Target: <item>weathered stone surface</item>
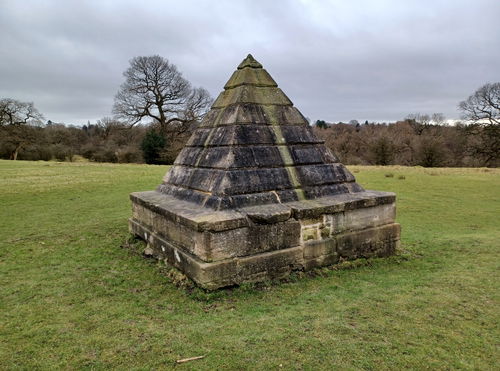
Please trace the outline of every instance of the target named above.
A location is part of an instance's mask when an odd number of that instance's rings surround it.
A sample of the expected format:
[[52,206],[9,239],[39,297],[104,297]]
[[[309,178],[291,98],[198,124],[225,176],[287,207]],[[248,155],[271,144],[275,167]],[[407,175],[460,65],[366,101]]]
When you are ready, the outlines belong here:
[[354,182],[354,177],[342,164],[336,163],[338,164],[316,164],[295,166],[300,182],[303,186],[315,186],[327,184],[333,184],[349,182]]
[[247,103],[249,102],[239,102],[236,104],[232,104],[226,107],[221,108],[222,112],[218,117],[218,119],[212,122],[210,126],[246,125],[247,124],[259,124],[268,125],[262,105]]
[[[220,233],[206,233],[200,234],[216,240],[214,255],[205,262],[194,254],[187,252],[184,247],[178,245],[132,218],[129,223],[131,232],[146,240],[154,256],[180,269],[201,286],[210,289],[248,282],[265,280],[283,277],[295,270],[307,270],[326,265],[335,264],[341,259],[349,259],[387,256],[395,252],[399,244],[400,226],[394,223],[336,234],[332,237],[306,241],[301,244],[297,236],[287,240],[291,230],[297,227],[290,224],[282,232],[281,244],[272,245],[271,239],[277,239],[276,226],[289,223],[263,224],[256,227],[261,228],[274,228],[273,231],[254,230],[250,232],[249,228],[245,227]],[[253,250],[244,251],[247,255],[238,256],[239,251],[233,243],[224,244],[235,238],[239,243],[248,230],[248,236],[266,236],[263,242],[250,241],[245,247],[253,246]],[[224,250],[224,246],[229,247],[232,257],[223,259],[223,255],[217,256]],[[303,220],[304,223],[319,223],[320,219]],[[224,233],[228,234],[221,238]]]
[[237,69],[240,70],[246,67],[257,68],[262,68],[262,66],[259,62],[255,60],[251,54],[247,54],[249,55],[238,65]]
[[220,231],[238,228],[244,226],[249,226],[248,221],[245,215],[239,212],[231,210],[227,210],[214,212],[214,210],[206,208],[194,208],[192,203],[183,201],[156,191],[147,191],[145,192],[135,192],[130,195],[133,204],[141,205],[161,215],[167,219],[186,226],[198,231]]
[[174,165],[166,175],[163,181],[167,184],[171,184],[177,186],[182,186],[204,192],[214,192],[221,181],[226,175],[226,171],[215,168],[200,168],[198,167],[194,168],[176,165]]
[[287,144],[323,144],[323,141],[317,138],[312,131],[310,127],[302,126],[294,126],[291,125],[287,126],[282,126],[281,131],[285,140]]
[[278,222],[270,224],[255,224],[249,227],[249,233],[248,238],[251,249],[257,252],[266,251],[277,250],[299,245],[300,243],[300,223],[294,219],[283,222]]
[[254,145],[270,145],[274,144],[276,140],[274,131],[269,126],[255,125],[237,125],[239,126],[216,127],[206,143],[207,146],[234,146],[243,143],[251,143]]
[[265,116],[267,124],[279,126],[286,125],[298,125],[307,126],[310,124],[308,122],[298,109],[290,105],[264,105],[261,106]]
[[303,188],[304,196],[305,194],[306,199],[314,199],[322,197],[329,197],[338,195],[343,194],[350,194],[357,193],[365,191],[360,185],[354,182],[349,183],[327,184],[316,186],[308,186]]
[[246,207],[240,211],[245,214],[254,222],[262,224],[271,224],[285,221],[291,218],[291,210],[292,209],[283,204],[269,204],[267,205],[262,205],[251,207]]
[[204,167],[218,169],[262,168],[271,167],[282,167],[284,164],[279,149],[275,146],[267,145],[262,146],[240,147],[227,146],[209,147],[201,149],[197,147],[193,148],[185,147],[176,159],[175,164],[193,167]]
[[158,190],[178,198],[218,210],[323,197],[346,193],[354,193],[363,191],[350,173],[314,134],[307,121],[280,89],[272,78],[253,57],[248,56],[233,74],[225,88],[176,160],[174,165],[167,174]]
[[400,228],[399,224],[395,223],[363,230],[361,231],[355,231],[334,237],[337,241],[337,252],[339,256],[345,259],[354,259],[362,257],[367,258],[388,256],[394,254],[399,245]]
[[277,84],[272,78],[267,71],[261,68],[242,68],[236,70],[231,77],[224,87],[226,89],[233,88],[242,85],[264,86],[273,87],[277,87]]
[[340,259],[336,249],[337,245],[336,239],[328,239],[328,240],[308,242],[304,244],[304,269],[309,270],[314,268],[328,265],[332,265],[338,263]]
[[225,172],[223,178],[218,186],[218,188],[215,192],[221,195],[227,195],[248,194],[266,191],[276,190],[290,188],[292,187],[287,171],[283,168],[261,168],[257,169],[241,169]]
[[185,150],[191,150],[188,148],[193,147],[205,147],[206,143],[207,140],[212,130],[211,128],[205,128],[201,127],[197,129],[193,132],[193,133],[189,139],[186,144]]
[[294,164],[297,165],[316,164],[333,163],[337,163],[338,159],[329,151],[328,151],[323,147],[311,145],[297,145],[289,146],[291,156]]
[[214,108],[222,108],[239,103],[250,103],[258,105],[266,104],[279,105],[291,105],[292,103],[288,97],[277,87],[266,87],[257,86],[241,85],[234,88],[223,91],[215,101],[212,106]]
[[237,272],[237,276],[235,280],[237,284],[245,282],[256,282],[271,279],[275,279],[284,277],[288,275],[294,270],[302,269],[303,265],[303,246],[289,248],[238,259],[237,264],[238,268]]
[[384,204],[365,208],[349,210],[339,213],[325,215],[324,225],[329,228],[331,235],[340,233],[351,230],[356,230],[388,224],[392,224],[395,219],[395,204]]
[[176,165],[196,166],[201,155],[203,151],[204,153],[205,148],[201,147],[184,147],[179,154],[176,159],[174,163]]
[[295,202],[291,202],[287,205],[292,208],[293,216],[298,219],[309,218],[313,218],[325,214],[330,214],[346,210],[350,210],[358,208],[368,207],[395,202],[395,194],[391,192],[371,191],[365,191],[349,194],[342,194],[332,197],[326,197],[310,200],[303,200]]
[[268,191],[266,192],[261,192],[248,194],[244,194],[231,196],[227,198],[228,202],[228,209],[235,209],[249,206],[266,204],[278,202],[278,192],[272,191]]
[[385,256],[394,252],[399,243],[400,227],[395,222],[395,194],[386,192],[365,191],[350,173],[314,134],[307,121],[258,62],[249,55],[238,67],[213,105],[182,151],[156,191],[132,193],[133,215],[129,222],[130,231],[147,241],[146,253],[177,267],[201,286],[210,289],[243,283],[283,277],[294,270],[305,270],[359,257]]

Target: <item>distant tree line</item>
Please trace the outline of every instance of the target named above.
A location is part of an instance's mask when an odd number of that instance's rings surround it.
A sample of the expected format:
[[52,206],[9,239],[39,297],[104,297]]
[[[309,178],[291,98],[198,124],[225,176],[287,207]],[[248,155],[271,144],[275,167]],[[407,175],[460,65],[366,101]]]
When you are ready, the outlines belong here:
[[[44,117],[32,104],[11,99],[0,99],[0,158],[4,159],[73,161],[82,157],[90,161],[103,162],[171,164],[213,101],[205,89],[192,87],[182,76],[175,66],[159,56],[133,58],[130,62],[130,66],[124,73],[125,79],[116,96],[113,109],[114,117],[107,117],[80,127],[50,122],[43,123]],[[344,164],[400,165],[434,167],[472,167],[479,166],[498,167],[500,163],[500,83],[484,85],[459,105],[464,121],[452,126],[447,125],[443,114],[413,114],[402,120],[392,124],[359,123],[356,119],[346,123],[330,124],[323,120],[317,120],[313,126],[316,133]]]
[[451,126],[447,125],[443,114],[411,114],[404,120],[389,124],[360,123],[353,119],[347,124],[329,124],[322,120],[316,121],[314,130],[319,137],[325,140],[326,145],[338,156],[343,163],[350,164],[397,165],[433,167],[500,167],[500,83],[484,85],[468,98],[460,103],[459,107],[464,121]]
[[72,161],[84,159],[97,162],[129,163],[171,164],[189,137],[192,130],[187,130],[182,134],[177,135],[174,141],[170,141],[168,136],[163,133],[159,125],[153,123],[149,125],[135,125],[131,127],[128,123],[111,118],[104,118],[93,124],[89,123],[80,127],[55,123],[50,121],[46,124],[31,124],[0,128],[0,158],[15,160],[43,160]]
[[[412,118],[408,118],[399,122],[387,124],[378,124],[372,123],[356,125],[348,124],[333,124],[324,129],[317,127],[313,128],[316,133],[344,164],[421,166],[428,167],[498,167],[500,163],[500,149],[498,142],[500,133],[497,127],[494,134],[490,137],[490,127],[478,124],[466,125],[459,123],[453,126],[434,124],[425,124]],[[490,143],[491,137],[496,137],[496,143]]]
[[116,95],[113,109],[114,117],[101,119],[94,124],[89,123],[81,127],[54,123],[49,120],[45,126],[43,122],[44,118],[32,104],[10,99],[0,99],[0,158],[8,159],[73,161],[80,156],[91,161],[102,162],[143,162],[155,164],[169,164],[173,162],[194,129],[210,106],[212,99],[204,88],[193,88],[173,64],[164,58],[157,55],[133,58],[128,69],[124,73],[125,80]]

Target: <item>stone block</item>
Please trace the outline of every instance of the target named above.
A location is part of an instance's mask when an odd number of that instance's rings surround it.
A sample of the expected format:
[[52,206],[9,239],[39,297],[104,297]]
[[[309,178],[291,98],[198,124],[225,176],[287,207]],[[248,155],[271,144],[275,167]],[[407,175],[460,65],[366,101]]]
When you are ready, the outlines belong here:
[[318,240],[319,238],[319,228],[317,227],[312,227],[308,228],[303,228],[302,231],[302,236],[301,240],[304,242],[310,241],[313,240]]
[[157,213],[168,219],[197,231],[223,231],[248,226],[249,224],[247,217],[239,212],[234,210],[215,211],[211,209],[193,207],[193,203],[180,200],[174,197],[155,191],[147,191],[145,192],[136,192],[131,194],[130,198],[133,204],[141,205],[148,209]]
[[289,248],[260,254],[243,258],[237,259],[237,277],[235,283],[240,284],[244,282],[254,282],[285,277],[290,274],[293,270],[299,270],[303,268],[303,246],[298,246]]
[[278,222],[270,224],[254,224],[249,227],[248,239],[250,247],[249,252],[252,254],[262,251],[268,251],[282,249],[299,245],[300,243],[300,223],[295,220],[290,220],[283,222]]
[[268,204],[266,205],[262,205],[251,207],[247,207],[241,210],[254,222],[260,224],[272,224],[280,222],[287,221],[291,216],[291,209],[283,204]]
[[210,128],[205,128],[199,127],[201,128],[196,129],[191,136],[187,142],[186,145],[188,148],[193,147],[204,147],[208,137],[212,129]]
[[325,224],[329,226],[332,234],[336,234],[351,230],[356,230],[374,227],[376,226],[393,223],[395,218],[395,204],[384,204],[370,207],[351,210],[346,210],[346,211],[334,214],[327,214],[325,217]]
[[295,166],[300,181],[303,186],[317,186],[325,184],[333,184],[347,182],[353,182],[354,178],[352,175],[342,164],[337,163],[335,164],[317,164],[305,166]]
[[391,192],[367,191],[361,191],[361,192],[341,194],[331,197],[330,196],[313,199],[290,202],[287,204],[292,210],[293,217],[297,219],[314,218],[324,214],[330,214],[340,212],[345,210],[368,207],[395,202],[395,194]]
[[221,169],[246,168],[254,168],[279,167],[284,165],[279,149],[275,146],[261,145],[239,147],[231,146],[208,147],[198,153],[188,157],[182,151],[179,156],[181,159],[175,163],[180,164]]
[[206,113],[201,123],[200,124],[200,128],[212,127],[216,126],[219,120],[219,118],[224,110],[224,108],[220,107],[222,108],[214,108],[210,110],[210,111]]
[[250,84],[256,86],[266,86],[277,87],[276,82],[272,78],[267,71],[263,69],[249,68],[245,68],[243,69],[239,69],[235,71],[224,87],[226,89],[233,88],[245,84]]
[[236,125],[216,127],[206,141],[206,146],[223,146],[236,145],[240,143],[250,143],[254,145],[271,145],[275,143],[275,138],[274,131],[268,125],[258,125]]
[[233,195],[228,198],[228,205],[222,205],[220,209],[233,208],[237,208],[235,209],[250,207],[255,205],[278,204],[279,200],[278,192],[271,191],[252,193],[249,194]]
[[267,124],[275,126],[290,125],[295,125],[304,126],[309,125],[308,121],[304,117],[296,108],[290,105],[263,105],[262,108],[265,114]]
[[285,168],[260,168],[258,169],[250,169],[236,170],[229,172],[225,172],[221,181],[218,185],[217,192],[213,194],[222,195],[249,194],[260,192],[276,190],[293,187],[292,185],[287,172]]
[[336,239],[327,239],[327,240],[307,242],[304,243],[304,259],[307,260],[314,258],[317,258],[324,255],[328,255],[336,253]]
[[229,106],[224,109],[224,113],[220,117],[220,119],[217,125],[227,125],[262,124],[268,124],[262,106],[253,104],[240,103]]
[[303,145],[295,145],[289,147],[291,156],[294,164],[296,165],[315,164],[321,164],[325,162],[324,157],[323,159],[322,152],[319,146]]
[[198,158],[196,165],[200,167],[207,167],[219,169],[225,169],[231,166],[234,162],[234,155],[231,147],[206,147]]
[[278,87],[266,87],[242,85],[223,91],[220,94],[214,102],[211,108],[222,108],[239,103],[252,103],[258,105],[266,104],[275,105],[292,105],[292,103],[286,95]]
[[206,262],[218,261],[239,256],[244,256],[248,254],[253,247],[249,242],[249,228],[246,227],[218,232],[211,232],[207,231],[197,237],[196,244],[200,253],[196,254],[200,259]]
[[363,257],[363,258],[388,256],[394,254],[399,244],[400,228],[399,224],[395,223],[343,234],[334,237],[337,241],[337,251],[340,257],[350,260]]
[[288,126],[285,125],[281,127],[281,131],[286,142],[291,145],[296,144],[321,144],[324,142],[319,139],[314,135],[309,127],[301,126],[288,125]]
[[176,165],[195,166],[197,164],[201,154],[202,153],[204,148],[200,147],[186,147],[181,150],[181,151],[176,159],[174,163]]

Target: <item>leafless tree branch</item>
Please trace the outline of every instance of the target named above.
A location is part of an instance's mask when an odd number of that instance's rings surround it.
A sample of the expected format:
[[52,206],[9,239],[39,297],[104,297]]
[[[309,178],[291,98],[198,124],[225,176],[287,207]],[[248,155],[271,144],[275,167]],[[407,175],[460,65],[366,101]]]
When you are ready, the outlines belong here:
[[124,73],[125,80],[115,97],[113,112],[118,118],[126,120],[131,127],[144,120],[148,119],[157,124],[165,131],[185,132],[193,122],[200,120],[212,103],[212,99],[207,91],[202,88],[193,88],[177,69],[177,67],[161,56],[142,56],[133,58],[128,69]]

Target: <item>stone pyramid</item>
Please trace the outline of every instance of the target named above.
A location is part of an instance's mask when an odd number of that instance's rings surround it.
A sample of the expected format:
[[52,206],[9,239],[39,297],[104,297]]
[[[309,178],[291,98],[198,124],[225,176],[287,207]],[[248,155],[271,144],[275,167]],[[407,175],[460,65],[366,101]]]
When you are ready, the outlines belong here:
[[249,54],[233,74],[212,107],[156,190],[131,193],[133,215],[129,220],[130,231],[148,243],[145,253],[178,268],[202,287],[209,289],[283,277],[296,270],[308,270],[350,259],[386,256],[395,252],[400,240],[400,226],[395,221],[395,193],[368,191],[359,186],[352,175],[312,132],[306,120],[257,61]]
[[307,121],[259,62],[249,54],[237,68],[199,127],[181,152],[159,188],[161,192],[217,210],[236,208],[273,203],[281,203],[346,193],[363,191],[350,173],[313,133]]

